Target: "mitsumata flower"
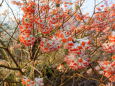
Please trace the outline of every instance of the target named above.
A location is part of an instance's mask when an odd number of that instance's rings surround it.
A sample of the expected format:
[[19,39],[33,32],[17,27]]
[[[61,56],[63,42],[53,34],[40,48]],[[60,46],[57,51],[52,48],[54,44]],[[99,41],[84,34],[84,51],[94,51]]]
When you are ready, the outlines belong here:
[[99,61],[99,64],[103,71],[102,73],[105,77],[110,78],[108,79],[112,82],[115,82],[115,74],[114,76],[115,72],[115,61],[109,62],[111,61]]
[[75,70],[83,68],[89,65],[90,61],[89,57],[88,57],[86,53],[85,55],[85,50],[90,48],[89,43],[90,45],[90,41],[86,38],[84,38],[75,40],[77,42],[72,42],[72,41],[67,43],[66,47],[67,45],[66,49],[68,49],[68,55],[66,55],[65,60],[65,61],[68,65],[70,68]]
[[35,80],[33,81],[30,79],[26,77],[22,78],[22,84],[26,86],[44,86],[43,79],[44,78],[35,78]]

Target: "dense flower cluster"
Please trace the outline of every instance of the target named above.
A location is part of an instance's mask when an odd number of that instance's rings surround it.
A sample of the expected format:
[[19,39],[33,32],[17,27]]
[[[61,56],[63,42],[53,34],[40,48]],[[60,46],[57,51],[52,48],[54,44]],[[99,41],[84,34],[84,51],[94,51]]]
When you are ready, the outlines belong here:
[[[91,28],[96,30],[97,31],[102,31],[102,32],[109,27],[110,27],[111,24],[111,29],[114,29],[114,22],[113,24],[114,20],[114,17],[113,19],[114,15],[114,12],[115,8],[114,3],[111,7],[103,8],[101,7],[102,10],[101,10],[96,13],[95,14],[95,19],[92,24],[91,27]],[[109,21],[109,25],[108,23]]]
[[86,58],[85,59],[81,57],[76,57],[78,56],[70,54],[66,56],[65,59],[66,62],[69,67],[74,70],[80,69],[85,67],[89,65],[89,60],[90,59]]
[[20,42],[24,43],[26,46],[30,46],[30,45],[34,44],[35,40],[35,36],[34,38],[33,35],[25,34],[20,34],[19,38],[20,36]]
[[105,77],[110,78],[108,79],[112,82],[115,82],[115,61],[110,62],[112,61],[99,61],[99,64],[103,71],[101,71],[101,75],[102,73]]
[[86,38],[81,38],[83,39],[79,39],[75,40],[78,42],[73,43],[72,41],[68,43],[67,44],[68,54],[65,58],[65,60],[70,68],[75,70],[83,68],[89,65],[90,58],[89,60],[89,58],[85,52],[87,50],[91,47],[89,45],[90,41]]
[[35,20],[34,17],[36,3],[32,1],[31,1],[27,3],[24,3],[23,8],[22,6],[23,13],[24,11],[24,16],[23,16],[21,25],[19,25],[20,31],[20,37],[19,35],[20,42],[27,46],[33,45],[35,41],[35,38],[32,34],[33,29]]
[[108,43],[104,43],[102,46],[104,51],[112,53],[113,52],[115,52],[115,32],[113,30],[111,34],[109,37],[109,42]]
[[55,40],[52,39],[50,40],[43,38],[40,43],[40,47],[43,52],[48,52],[56,50],[60,48],[61,46],[61,45],[60,41],[53,39]]
[[[24,45],[28,46],[33,45],[33,44],[35,41],[35,35],[37,35],[32,33],[37,32],[39,32],[43,34],[50,34],[51,32],[52,31],[57,28],[58,28],[63,24],[60,22],[64,22],[62,21],[67,18],[68,15],[67,12],[63,12],[63,9],[58,8],[60,9],[58,9],[54,7],[54,9],[50,8],[55,5],[47,5],[47,1],[45,2],[44,2],[40,0],[39,9],[39,13],[38,10],[34,7],[37,7],[37,5],[33,0],[32,2],[31,0],[27,2],[22,5],[22,9],[24,13],[21,24],[19,27],[20,29],[20,43],[21,41]],[[53,3],[57,1],[52,1],[52,3]],[[39,16],[37,14],[38,12]],[[67,4],[69,3],[64,3]],[[54,3],[56,4],[58,3]],[[29,40],[29,44],[28,42]],[[34,40],[31,40],[32,39]]]
[[35,80],[33,81],[29,79],[26,77],[25,76],[22,80],[22,84],[26,86],[44,86],[43,79],[44,78],[35,78]]
[[53,51],[59,49],[62,45],[64,43],[68,43],[66,42],[72,41],[72,37],[63,32],[59,31],[55,33],[55,35],[50,37],[50,40],[45,38],[42,38],[41,42],[40,43],[40,47],[43,52],[48,52]]

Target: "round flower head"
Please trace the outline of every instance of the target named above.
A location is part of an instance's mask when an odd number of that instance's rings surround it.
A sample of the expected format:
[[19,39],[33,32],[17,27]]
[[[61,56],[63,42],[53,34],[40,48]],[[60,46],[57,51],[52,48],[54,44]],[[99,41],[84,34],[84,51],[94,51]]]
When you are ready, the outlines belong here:
[[30,34],[32,30],[29,26],[25,25],[19,25],[19,28],[21,33]]
[[21,43],[22,43],[26,46],[28,46],[33,45],[35,41],[35,37],[31,36],[33,35],[24,34],[20,34],[19,38]]
[[111,61],[100,61],[98,62],[101,68],[102,68],[102,72],[104,73],[102,73],[105,77],[110,78],[108,79],[112,82],[115,82],[115,78],[114,80],[115,76],[114,78],[115,70],[115,61],[109,62]]
[[74,70],[81,69],[87,67],[89,64],[89,60],[87,59],[85,59],[78,57],[74,54],[70,54],[65,57],[65,61],[70,68]]
[[61,46],[61,45],[60,41],[56,40],[49,40],[45,38],[43,38],[40,43],[40,47],[43,52],[48,52],[56,50],[60,48]]
[[115,52],[115,43],[104,43],[102,46],[103,50],[110,53]]
[[36,3],[33,1],[29,1],[31,2],[28,2],[25,4],[24,5],[22,8],[23,12],[27,14],[30,14],[35,12]]

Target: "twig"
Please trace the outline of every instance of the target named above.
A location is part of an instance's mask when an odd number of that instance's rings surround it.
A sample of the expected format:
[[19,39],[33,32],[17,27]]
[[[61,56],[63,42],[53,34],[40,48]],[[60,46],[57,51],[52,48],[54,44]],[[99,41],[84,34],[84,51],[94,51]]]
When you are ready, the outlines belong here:
[[2,5],[4,1],[5,0],[1,0],[3,1],[0,3],[0,6],[2,6]]
[[12,70],[19,70],[19,68],[14,68],[3,65],[0,65],[0,68],[6,68]]
[[[8,54],[15,64],[19,69],[20,73],[23,74],[24,74],[20,68],[20,67],[14,57],[11,53],[8,48],[3,49],[7,52],[5,53],[9,53]],[[1,39],[0,42],[3,47],[5,47],[5,45],[2,41]]]

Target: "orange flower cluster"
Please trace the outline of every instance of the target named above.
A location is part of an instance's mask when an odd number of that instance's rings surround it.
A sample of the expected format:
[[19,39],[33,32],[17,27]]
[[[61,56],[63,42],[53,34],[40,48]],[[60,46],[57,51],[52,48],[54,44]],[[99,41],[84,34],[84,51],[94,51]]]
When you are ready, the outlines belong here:
[[104,51],[111,53],[113,52],[114,54],[115,50],[115,32],[113,31],[112,31],[110,36],[107,38],[109,38],[109,42],[107,43],[103,43],[103,45],[102,46]]
[[101,6],[101,10],[96,12],[94,15],[94,17],[92,21],[89,21],[93,24],[91,24],[89,29],[91,30],[91,29],[99,32],[102,31],[103,32],[104,31],[109,27],[111,27],[112,30],[114,30],[115,28],[114,20],[115,22],[114,17],[115,9],[115,5],[114,4],[110,7],[102,8]]
[[[32,34],[36,31],[36,32],[40,32],[42,34],[47,34],[51,33],[54,29],[60,28],[61,24],[62,26],[63,20],[65,20],[67,17],[68,15],[69,17],[68,12],[64,12],[63,9],[58,8],[58,9],[54,7],[52,10],[52,6],[54,6],[54,4],[53,3],[58,4],[56,3],[60,4],[58,3],[63,4],[61,3],[70,4],[69,2],[67,3],[63,2],[59,0],[56,0],[52,1],[52,2],[53,5],[51,5],[47,4],[47,1],[44,1],[40,0],[39,3],[39,4],[31,0],[30,0],[24,3],[23,4],[22,10],[24,13],[21,24],[19,27],[20,29],[20,33],[21,31],[19,38],[20,38],[20,42],[27,46],[33,45],[35,41],[36,38],[35,37],[36,34]],[[68,40],[72,40],[72,38],[70,37],[68,38],[64,39],[66,38],[61,39],[64,41],[62,42],[67,42]],[[70,33],[69,30],[68,33]],[[42,49],[44,49],[43,46]],[[37,8],[38,6],[38,10]]]
[[20,37],[19,35],[20,42],[27,46],[33,45],[35,41],[35,38],[32,34],[33,29],[35,21],[33,13],[34,14],[35,13],[35,9],[36,3],[32,1],[31,1],[27,3],[24,3],[22,9],[24,13],[24,15],[22,19],[22,23],[23,24],[19,25],[20,33]]
[[84,68],[88,66],[90,61],[89,58],[87,58],[77,57],[77,55],[70,53],[72,54],[68,54],[65,58],[65,61],[70,68],[74,70],[76,70]]
[[15,5],[20,6],[22,5],[22,3],[18,1],[11,1],[11,3]]
[[49,38],[51,39],[49,40],[45,38],[42,38],[41,42],[40,43],[40,47],[43,52],[48,52],[53,51],[59,49],[62,45],[64,43],[68,43],[66,42],[72,41],[72,37],[61,31],[59,31],[55,33],[56,34]]
[[100,73],[102,74],[106,77],[110,79],[109,80],[112,82],[115,82],[115,74],[114,76],[115,72],[115,61],[109,62],[111,61],[99,61],[100,67],[101,67],[103,71]]
[[22,84],[25,86],[44,86],[43,79],[44,78],[35,78],[35,80],[33,81],[26,77],[25,77],[23,78],[22,79]]
[[83,39],[77,39],[76,42],[69,41],[66,46],[66,49],[68,49],[68,53],[70,54],[66,55],[65,60],[65,61],[68,65],[70,68],[75,70],[83,68],[89,65],[89,60],[90,62],[89,58],[85,52],[87,50],[90,48],[89,43],[90,45],[90,41],[86,38],[81,38]]
[[58,49],[62,46],[61,45],[60,41],[51,39],[52,40],[50,40],[43,38],[40,43],[40,45],[41,51],[46,52],[50,52]]

